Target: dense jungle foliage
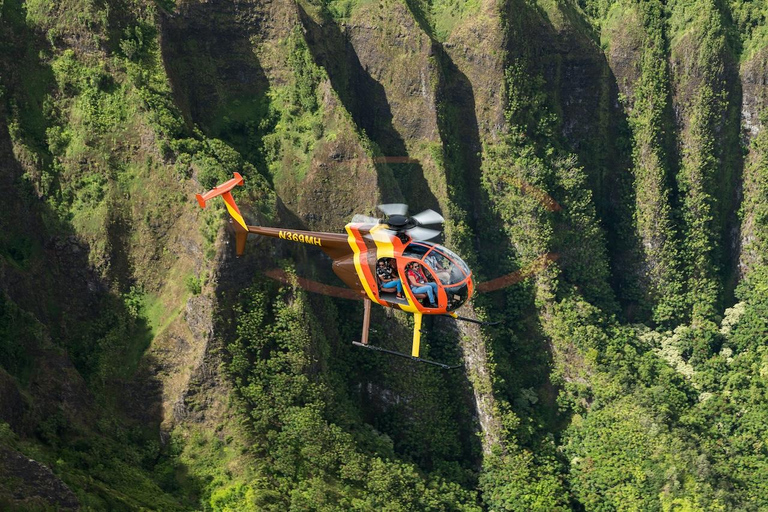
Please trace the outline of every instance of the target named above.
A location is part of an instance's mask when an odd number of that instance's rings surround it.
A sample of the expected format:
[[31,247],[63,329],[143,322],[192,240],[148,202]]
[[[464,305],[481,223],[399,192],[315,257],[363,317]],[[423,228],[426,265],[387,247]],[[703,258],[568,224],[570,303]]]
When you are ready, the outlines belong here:
[[[0,0],[0,478],[0,510],[575,510],[768,510],[768,4],[763,0],[250,0]],[[481,328],[438,318],[425,320],[424,355],[437,360],[464,362],[452,373],[354,348],[361,324],[362,304],[310,294],[298,286],[298,276],[336,284],[325,255],[281,241],[250,239],[244,256],[236,259],[223,205],[217,200],[201,211],[193,197],[235,173],[246,177],[235,198],[250,223],[339,232],[355,213],[373,214],[379,202],[406,202],[412,212],[432,207],[445,215],[443,243],[463,256],[479,284],[506,274],[517,276],[506,289],[476,296],[460,313],[503,323]],[[376,308],[372,343],[408,352],[413,319]],[[285,270],[290,284],[270,280],[265,270]]]

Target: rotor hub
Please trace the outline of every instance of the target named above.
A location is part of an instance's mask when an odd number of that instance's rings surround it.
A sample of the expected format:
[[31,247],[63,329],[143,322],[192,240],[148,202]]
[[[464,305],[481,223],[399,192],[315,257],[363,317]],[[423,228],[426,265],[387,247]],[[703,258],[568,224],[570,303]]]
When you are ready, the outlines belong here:
[[404,215],[391,215],[386,220],[387,224],[392,228],[397,229],[402,229],[408,227],[409,222],[410,218]]
[[[422,227],[426,224],[443,224],[444,218],[440,214],[432,210],[425,210],[415,215],[411,216],[407,214],[407,205],[399,203],[379,204],[378,209],[385,214],[386,218],[382,220],[370,219],[369,223],[381,223],[386,224],[387,229],[392,236],[404,236],[409,239],[420,240],[427,240],[439,235],[441,231]],[[364,222],[369,219],[360,216],[359,220]]]

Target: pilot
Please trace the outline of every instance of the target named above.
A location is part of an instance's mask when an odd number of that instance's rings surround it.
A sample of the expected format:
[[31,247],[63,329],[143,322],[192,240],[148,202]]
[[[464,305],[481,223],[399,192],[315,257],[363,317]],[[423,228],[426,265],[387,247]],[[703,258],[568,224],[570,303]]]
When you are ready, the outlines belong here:
[[397,288],[397,298],[404,298],[402,291],[402,284],[400,279],[394,275],[394,272],[389,262],[384,259],[380,259],[377,264],[376,274],[380,282],[381,289]]
[[406,274],[408,281],[411,286],[411,290],[414,294],[423,293],[427,294],[429,301],[429,307],[433,308],[437,308],[436,297],[438,285],[436,283],[428,281],[421,268],[420,264],[416,262],[410,262],[407,266]]
[[425,259],[425,263],[432,269],[442,284],[449,284],[450,280],[450,264],[447,264],[446,258],[441,255],[439,255],[433,250]]

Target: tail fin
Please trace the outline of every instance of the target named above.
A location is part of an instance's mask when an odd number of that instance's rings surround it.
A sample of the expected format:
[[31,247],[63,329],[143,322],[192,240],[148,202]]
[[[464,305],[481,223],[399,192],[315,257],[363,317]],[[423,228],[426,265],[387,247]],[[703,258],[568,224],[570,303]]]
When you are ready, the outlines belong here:
[[234,224],[235,230],[236,252],[237,256],[242,256],[245,249],[246,241],[248,234],[247,230],[242,229],[238,223]]
[[220,196],[224,199],[228,212],[237,223],[247,232],[248,228],[234,200],[230,191],[236,186],[244,184],[244,179],[238,172],[234,172],[234,177],[223,184],[212,189],[204,194],[196,194],[196,198],[201,207],[205,209],[207,201],[215,197]]

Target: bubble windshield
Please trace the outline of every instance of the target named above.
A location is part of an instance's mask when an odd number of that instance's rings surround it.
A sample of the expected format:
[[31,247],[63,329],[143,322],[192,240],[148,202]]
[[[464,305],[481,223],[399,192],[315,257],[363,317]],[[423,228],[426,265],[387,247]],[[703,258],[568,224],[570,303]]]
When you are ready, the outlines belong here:
[[423,258],[424,263],[428,266],[444,286],[461,282],[469,276],[470,272],[466,264],[454,253],[441,246],[435,247]]
[[408,245],[403,252],[403,255],[407,257],[417,259],[421,259],[432,249],[431,245],[420,243],[415,243],[415,242]]

